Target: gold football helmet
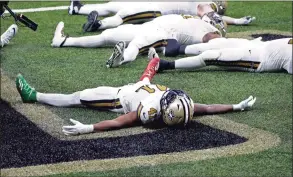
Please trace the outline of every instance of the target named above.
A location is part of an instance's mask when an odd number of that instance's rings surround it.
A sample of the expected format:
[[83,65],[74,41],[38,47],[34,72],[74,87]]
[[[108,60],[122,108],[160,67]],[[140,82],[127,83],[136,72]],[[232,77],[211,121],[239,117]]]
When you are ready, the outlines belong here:
[[212,25],[218,29],[220,33],[221,36],[224,37],[225,37],[225,36],[227,32],[227,25],[223,20],[221,16],[215,12],[210,12],[208,13],[203,15],[201,19],[206,22]]
[[175,125],[182,124],[185,126],[192,119],[194,111],[194,104],[191,98],[188,97],[183,91],[179,90],[170,90],[166,92],[165,92],[160,101],[161,107],[162,116],[163,120],[166,124],[170,126]]
[[220,15],[224,15],[226,11],[228,4],[229,3],[225,0],[226,1],[213,1],[210,5],[214,11],[218,13]]

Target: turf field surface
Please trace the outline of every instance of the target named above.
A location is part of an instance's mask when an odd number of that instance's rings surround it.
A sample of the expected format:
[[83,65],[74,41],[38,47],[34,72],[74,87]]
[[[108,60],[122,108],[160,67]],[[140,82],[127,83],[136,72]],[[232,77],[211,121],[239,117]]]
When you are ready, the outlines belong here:
[[[59,176],[292,176],[292,76],[285,73],[265,73],[261,74],[238,72],[228,72],[221,69],[207,68],[196,72],[192,71],[166,72],[155,77],[154,82],[174,88],[185,90],[196,102],[207,103],[236,103],[252,94],[257,97],[255,108],[251,111],[221,115],[222,118],[276,134],[280,137],[281,142],[278,146],[265,151],[232,157],[224,157],[201,161],[177,162],[175,158],[172,164],[128,168],[109,171],[86,172],[78,173],[63,174]],[[21,72],[31,85],[41,92],[57,92],[70,93],[75,91],[102,85],[118,86],[130,83],[136,82],[147,63],[146,56],[141,56],[133,63],[114,69],[107,69],[104,64],[112,52],[111,48],[94,49],[66,48],[55,49],[50,47],[56,24],[61,20],[65,22],[65,32],[73,36],[92,35],[81,33],[81,25],[85,22],[86,16],[70,16],[64,11],[28,13],[26,15],[40,24],[37,33],[25,28],[20,28],[16,38],[7,46],[1,50],[1,68],[5,76],[13,81],[17,73]],[[229,27],[229,33],[245,37],[249,34],[254,34],[260,31],[272,30],[279,34],[283,33],[287,34],[292,32],[292,2],[229,2],[228,15],[239,17],[246,15],[256,16],[257,20],[250,25],[241,27],[235,26]],[[75,108],[53,108],[45,105],[45,108],[63,120],[65,124],[69,124],[68,118],[73,118],[85,123],[90,123],[115,117],[115,113],[98,112],[94,110]],[[69,2],[33,2],[29,4],[25,2],[11,2],[11,8],[31,8],[65,5]],[[1,20],[1,33],[13,22],[8,20]],[[9,102],[13,104],[19,103],[19,99]],[[39,105],[34,105],[31,109],[39,108]]]

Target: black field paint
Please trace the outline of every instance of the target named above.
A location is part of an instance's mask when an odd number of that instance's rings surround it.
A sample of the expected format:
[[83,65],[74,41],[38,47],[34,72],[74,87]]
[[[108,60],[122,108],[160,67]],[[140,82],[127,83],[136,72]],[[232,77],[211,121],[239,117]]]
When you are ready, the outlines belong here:
[[103,138],[87,140],[66,141],[58,140],[40,129],[25,117],[10,107],[8,103],[1,100],[0,105],[1,111],[0,115],[1,133],[1,146],[0,150],[1,156],[1,168],[23,167],[28,166],[82,160],[103,159],[125,157],[131,157],[145,155],[161,154],[175,152],[182,152],[190,150],[199,150],[242,143],[248,140],[235,134],[220,130],[198,123],[191,124],[188,128],[173,128],[159,129],[153,132],[123,137],[109,138]]

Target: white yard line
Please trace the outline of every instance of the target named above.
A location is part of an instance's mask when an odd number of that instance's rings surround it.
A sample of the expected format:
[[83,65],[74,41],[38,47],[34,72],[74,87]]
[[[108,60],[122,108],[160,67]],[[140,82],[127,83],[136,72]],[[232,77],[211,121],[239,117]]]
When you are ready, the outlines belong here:
[[[38,8],[22,9],[13,9],[11,10],[16,13],[20,13],[35,12],[41,12],[48,11],[63,10],[68,9],[69,6],[59,6],[55,7],[46,7]],[[6,9],[5,13],[9,13]]]

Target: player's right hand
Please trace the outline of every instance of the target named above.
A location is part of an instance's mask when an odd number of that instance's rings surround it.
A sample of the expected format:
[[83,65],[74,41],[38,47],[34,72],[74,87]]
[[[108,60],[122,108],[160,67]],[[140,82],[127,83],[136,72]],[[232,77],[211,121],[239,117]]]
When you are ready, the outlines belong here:
[[247,16],[240,18],[239,21],[240,26],[241,25],[245,25],[249,24],[256,19],[255,17]]
[[256,97],[250,96],[250,97],[243,101],[238,104],[240,108],[241,111],[245,110],[252,107],[254,104],[256,100]]
[[73,119],[70,119],[70,121],[75,125],[63,126],[62,128],[62,132],[66,135],[76,135],[90,133],[94,131],[94,127],[93,125],[89,125],[83,124],[80,122]]

